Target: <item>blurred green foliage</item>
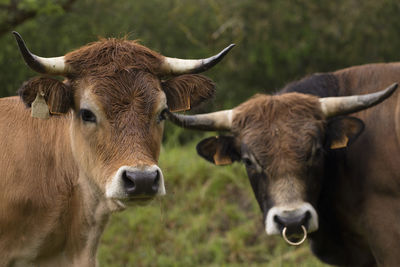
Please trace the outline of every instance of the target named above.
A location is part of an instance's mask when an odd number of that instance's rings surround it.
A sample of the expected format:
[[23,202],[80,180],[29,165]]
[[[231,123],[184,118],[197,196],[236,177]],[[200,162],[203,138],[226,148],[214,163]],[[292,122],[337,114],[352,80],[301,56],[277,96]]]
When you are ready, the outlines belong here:
[[[237,47],[216,67],[205,74],[214,78],[218,86],[218,92],[214,102],[206,109],[218,109],[231,107],[241,102],[256,92],[270,92],[278,89],[291,81],[315,72],[331,71],[353,65],[366,63],[398,60],[399,56],[398,49],[400,42],[397,31],[400,27],[400,21],[397,17],[400,11],[400,2],[393,0],[376,1],[372,0],[359,1],[351,0],[326,1],[308,0],[273,0],[268,1],[252,0],[137,0],[133,1],[111,0],[77,0],[68,12],[63,12],[55,2],[50,0],[23,0],[24,5],[33,6],[40,4],[44,6],[42,10],[35,18],[14,29],[20,32],[33,52],[45,56],[60,56],[73,49],[102,37],[120,37],[126,35],[133,39],[140,39],[143,44],[168,56],[187,58],[205,57],[215,53],[230,43],[236,43]],[[13,95],[23,81],[34,75],[23,63],[11,34],[4,34],[0,40],[1,96]]]
[[[400,2],[395,0],[345,0],[329,1],[307,0],[234,0],[137,0],[133,1],[113,0],[0,0],[0,24],[7,28],[17,25],[13,30],[20,32],[33,52],[42,56],[59,56],[101,37],[119,37],[127,35],[132,39],[140,39],[143,44],[167,56],[186,58],[199,58],[213,55],[232,42],[237,45],[221,63],[205,74],[213,78],[218,87],[215,100],[195,111],[200,112],[233,107],[257,92],[273,92],[289,82],[315,72],[325,72],[359,64],[399,60],[400,39],[398,35]],[[318,266],[316,261],[304,247],[297,250],[288,247],[278,238],[266,238],[261,221],[261,216],[242,167],[238,165],[230,167],[214,167],[196,156],[194,146],[202,134],[177,128],[168,124],[166,145],[162,155],[160,164],[166,176],[168,195],[149,206],[135,208],[114,216],[110,226],[104,236],[99,255],[102,266],[283,266]],[[0,32],[0,96],[15,95],[22,82],[37,74],[24,65],[12,34]],[[18,24],[12,24],[12,16],[16,14],[6,8],[13,4],[18,12],[35,12],[33,16]]]

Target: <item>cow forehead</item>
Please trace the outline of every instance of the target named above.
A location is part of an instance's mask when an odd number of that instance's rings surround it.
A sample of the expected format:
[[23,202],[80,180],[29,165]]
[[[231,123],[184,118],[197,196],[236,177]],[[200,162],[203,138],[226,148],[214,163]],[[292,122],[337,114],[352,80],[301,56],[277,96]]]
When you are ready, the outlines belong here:
[[124,113],[129,112],[136,114],[138,116],[148,117],[153,115],[160,109],[165,108],[166,104],[165,94],[161,89],[160,80],[155,76],[149,73],[142,71],[135,71],[125,70],[111,75],[86,77],[77,82],[76,86],[79,92],[78,95],[87,97],[81,97],[80,101],[84,101],[90,98],[101,108],[108,120],[116,119]]
[[146,71],[157,75],[160,70],[160,65],[164,57],[148,48],[139,44],[135,41],[127,40],[126,38],[120,39],[111,38],[109,39],[104,39],[91,43],[65,55],[66,63],[81,75],[86,75],[92,73],[98,73],[100,68],[105,72],[119,71],[128,68]]

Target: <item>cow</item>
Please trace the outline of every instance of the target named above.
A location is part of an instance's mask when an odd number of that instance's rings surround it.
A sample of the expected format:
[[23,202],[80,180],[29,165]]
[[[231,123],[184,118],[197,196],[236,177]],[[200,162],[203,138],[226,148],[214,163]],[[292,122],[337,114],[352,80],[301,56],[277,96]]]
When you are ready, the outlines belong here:
[[[206,114],[186,115],[166,111],[164,115],[179,126],[209,131],[230,131],[228,135],[206,138],[197,145],[197,154],[217,165],[226,165],[238,160],[244,163],[255,196],[263,215],[267,235],[281,235],[289,244],[300,245],[308,235],[312,252],[320,259],[327,264],[350,266],[397,266],[400,262],[400,163],[400,93],[393,94],[400,79],[400,63],[383,63],[356,66],[328,73],[317,73],[291,83],[272,95],[258,94],[234,108]],[[392,95],[391,98],[374,108],[370,108]],[[379,89],[385,88],[392,83],[386,90],[375,92]]]
[[37,72],[45,74],[25,82],[18,91],[20,96],[1,98],[0,106],[0,266],[97,266],[96,253],[101,235],[112,212],[122,210],[135,203],[146,203],[158,196],[166,194],[162,172],[157,164],[164,125],[161,111],[167,108],[178,109],[189,109],[210,98],[216,90],[213,81],[196,73],[203,72],[218,63],[234,45],[229,46],[216,55],[206,59],[190,60],[166,57],[132,40],[109,38],[91,43],[60,57],[44,58],[31,53],[20,35],[14,32],[20,50],[27,65]]

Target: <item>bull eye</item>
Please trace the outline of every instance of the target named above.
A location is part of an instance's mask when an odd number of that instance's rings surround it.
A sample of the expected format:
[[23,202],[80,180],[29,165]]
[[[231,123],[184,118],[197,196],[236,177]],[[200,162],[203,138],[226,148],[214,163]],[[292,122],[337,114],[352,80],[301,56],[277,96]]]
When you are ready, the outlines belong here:
[[247,167],[252,167],[253,165],[252,161],[250,159],[246,157],[245,156],[242,160]]
[[96,122],[96,118],[95,114],[91,111],[87,109],[81,109],[79,112],[80,116],[82,119],[82,121],[87,122],[95,123]]

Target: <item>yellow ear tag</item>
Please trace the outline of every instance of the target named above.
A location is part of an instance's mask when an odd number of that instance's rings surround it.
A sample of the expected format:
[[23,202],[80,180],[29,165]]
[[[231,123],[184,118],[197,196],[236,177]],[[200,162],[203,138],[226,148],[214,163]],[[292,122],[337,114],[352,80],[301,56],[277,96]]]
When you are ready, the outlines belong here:
[[349,140],[347,136],[343,136],[340,140],[335,140],[331,143],[330,148],[333,149],[338,149],[347,147],[348,142]]
[[170,109],[171,112],[176,112],[187,111],[191,109],[191,105],[190,96],[188,96],[186,102],[183,102],[181,106],[177,107],[174,109]]
[[217,146],[216,152],[215,153],[213,157],[214,161],[216,165],[227,165],[232,164],[232,161],[230,157],[226,156],[224,156],[221,152],[221,146]]
[[47,104],[44,98],[44,93],[42,92],[38,92],[36,97],[34,101],[32,102],[31,107],[31,116],[36,118],[47,119],[49,118],[49,109]]

